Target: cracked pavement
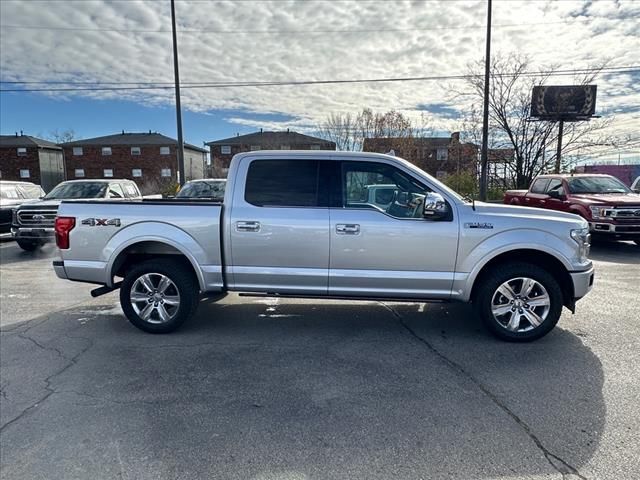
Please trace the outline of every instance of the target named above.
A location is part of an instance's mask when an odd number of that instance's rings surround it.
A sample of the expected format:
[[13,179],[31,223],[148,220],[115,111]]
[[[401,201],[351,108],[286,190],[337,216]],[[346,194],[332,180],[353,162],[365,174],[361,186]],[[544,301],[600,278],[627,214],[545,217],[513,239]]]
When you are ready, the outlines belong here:
[[30,256],[10,242],[0,243],[0,297],[2,333],[0,339],[0,478],[245,479],[437,479],[441,478],[620,479],[640,478],[640,372],[640,309],[637,301],[640,288],[640,248],[626,243],[595,246],[593,256],[598,269],[595,290],[579,303],[576,316],[565,311],[557,329],[537,343],[517,345],[497,341],[486,333],[467,305],[251,299],[231,295],[216,303],[203,299],[197,317],[173,335],[150,336],[129,325],[118,308],[116,293],[91,300],[90,286],[57,280],[50,265],[52,249]]

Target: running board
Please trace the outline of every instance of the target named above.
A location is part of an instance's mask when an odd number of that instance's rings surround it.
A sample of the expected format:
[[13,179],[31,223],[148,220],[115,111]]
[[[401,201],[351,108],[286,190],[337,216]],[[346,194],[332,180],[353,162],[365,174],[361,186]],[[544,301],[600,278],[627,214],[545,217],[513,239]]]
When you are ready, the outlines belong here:
[[337,300],[364,301],[378,301],[420,303],[447,303],[447,300],[437,299],[412,298],[400,297],[378,297],[356,296],[323,295],[303,294],[261,293],[263,292],[241,292],[237,294],[241,297],[266,298],[287,298],[292,299]]
[[106,286],[106,285],[95,289],[90,292],[91,296],[95,298],[109,293],[120,288],[122,284],[122,281],[114,283],[112,287]]

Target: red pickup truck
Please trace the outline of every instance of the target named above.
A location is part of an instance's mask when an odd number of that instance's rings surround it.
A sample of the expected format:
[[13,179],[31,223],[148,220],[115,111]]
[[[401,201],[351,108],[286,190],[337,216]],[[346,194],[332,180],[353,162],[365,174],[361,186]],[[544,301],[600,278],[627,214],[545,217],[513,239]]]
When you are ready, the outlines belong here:
[[635,193],[615,177],[609,175],[587,174],[557,174],[553,175],[541,175],[535,178],[528,190],[508,190],[503,198],[505,204],[543,208],[574,213],[586,219],[589,223],[592,234],[618,240],[632,240],[640,246],[640,194]]

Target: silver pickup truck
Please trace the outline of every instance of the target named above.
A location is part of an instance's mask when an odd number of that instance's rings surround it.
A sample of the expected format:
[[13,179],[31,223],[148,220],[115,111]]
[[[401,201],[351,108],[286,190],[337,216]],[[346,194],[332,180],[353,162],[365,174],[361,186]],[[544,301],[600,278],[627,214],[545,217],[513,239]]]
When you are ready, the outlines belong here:
[[[92,293],[98,295],[119,288],[122,311],[135,326],[150,333],[171,332],[194,314],[201,296],[236,291],[244,295],[382,300],[472,302],[489,330],[505,341],[531,341],[548,333],[559,320],[563,305],[573,311],[576,301],[591,291],[595,273],[589,255],[590,239],[587,221],[573,214],[529,208],[469,202],[432,177],[401,158],[371,153],[300,151],[265,151],[237,154],[231,163],[224,202],[167,200],[120,203],[88,201],[61,204],[54,228],[61,258],[53,262],[59,278],[103,285]],[[372,185],[396,186],[387,208],[367,202]]]

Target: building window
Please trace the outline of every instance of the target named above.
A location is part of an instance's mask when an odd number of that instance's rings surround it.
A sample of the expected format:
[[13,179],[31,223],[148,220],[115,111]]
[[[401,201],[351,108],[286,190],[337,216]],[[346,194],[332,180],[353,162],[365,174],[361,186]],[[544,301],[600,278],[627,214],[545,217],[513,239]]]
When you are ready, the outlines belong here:
[[320,150],[320,145],[316,144],[312,144],[310,147],[311,150]]
[[17,148],[17,155],[20,156],[25,156],[27,155],[27,151],[26,147],[21,147]]
[[164,168],[162,169],[161,170],[161,176],[164,177],[171,177],[171,169],[169,168]]
[[132,169],[132,177],[137,178],[142,177],[142,169]]
[[136,156],[141,155],[141,148],[139,147],[131,147],[131,154],[132,156]]
[[251,151],[257,151],[261,150],[261,149],[260,145],[251,145],[250,148]]
[[280,148],[282,150],[290,150],[290,146],[288,145],[281,145]]
[[85,177],[85,173],[84,169],[80,169],[82,168],[78,169],[75,169],[75,177],[78,178],[83,178]]
[[81,147],[73,147],[73,155],[76,156],[82,156],[83,154],[83,148]]
[[448,158],[448,149],[444,148],[438,148],[437,151],[437,160],[440,161],[446,161]]
[[103,172],[103,176],[106,178],[112,178],[113,176],[113,169],[104,169]]
[[108,156],[112,155],[112,152],[111,147],[102,147],[102,155],[104,156]]
[[170,147],[164,146],[165,147],[160,147],[160,154],[163,155],[169,155],[170,153]]
[[29,169],[20,169],[20,178],[30,178],[30,173]]
[[227,145],[223,145],[222,147],[221,145],[221,154],[231,154],[231,146]]

